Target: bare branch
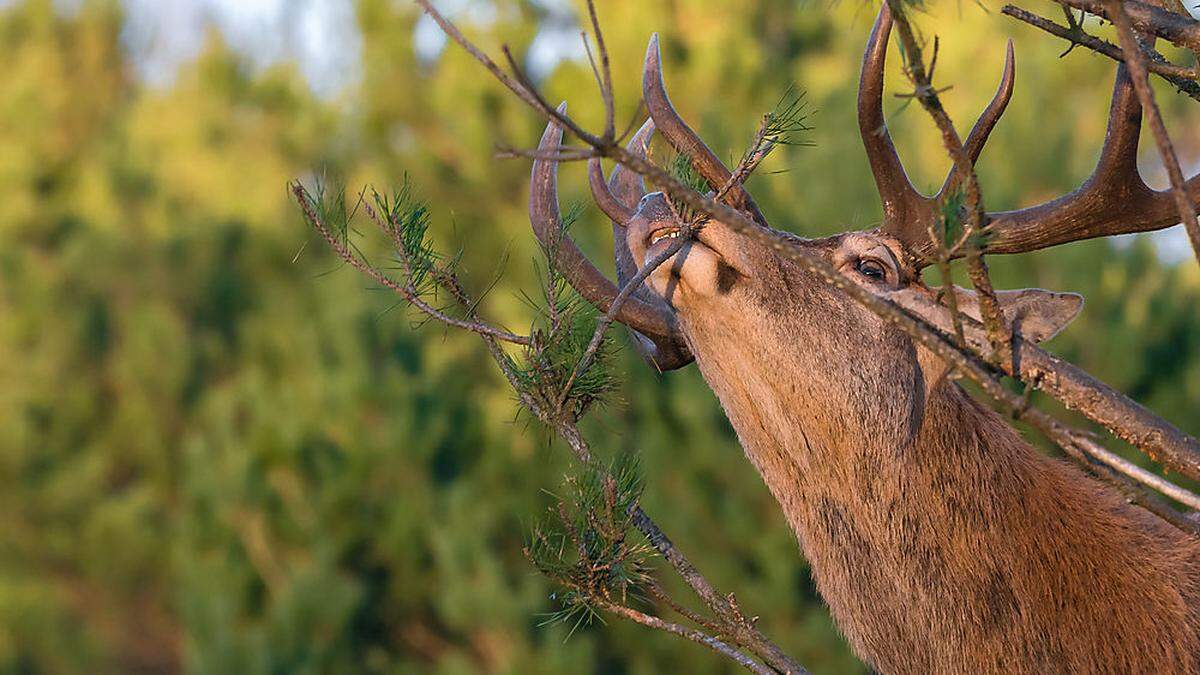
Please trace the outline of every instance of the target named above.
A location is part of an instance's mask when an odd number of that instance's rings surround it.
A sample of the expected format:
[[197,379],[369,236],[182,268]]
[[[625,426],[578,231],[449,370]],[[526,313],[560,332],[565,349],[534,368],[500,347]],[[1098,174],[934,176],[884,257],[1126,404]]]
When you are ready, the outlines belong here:
[[[675,545],[642,508],[638,504],[630,514],[631,521],[708,608],[724,621],[731,630],[733,638],[761,657],[767,663],[778,672],[802,674],[808,673],[803,667],[767,638],[752,624],[742,621],[740,613],[731,604],[728,598],[716,590],[708,580]],[[548,416],[544,419],[568,445],[578,460],[585,463],[590,462],[592,456],[590,448],[574,423],[560,416],[557,420]]]
[[[1120,47],[1100,38],[1088,34],[1077,23],[1073,26],[1062,26],[1050,20],[1013,5],[1006,5],[1001,11],[1005,14],[1055,36],[1070,41],[1071,47],[1082,46],[1119,62],[1125,62],[1125,57]],[[1195,100],[1200,101],[1200,84],[1196,83],[1197,71],[1193,68],[1189,68],[1172,64],[1162,59],[1151,58],[1147,63],[1148,70],[1159,75],[1178,89]]]
[[505,146],[498,146],[496,156],[499,159],[525,158],[559,162],[585,161],[598,156],[594,150],[563,146],[557,149],[552,149],[547,151],[535,149],[524,149]]
[[602,76],[599,86],[605,108],[605,126],[602,138],[607,141],[613,141],[615,134],[615,111],[614,96],[608,52],[596,11],[594,0],[587,0],[587,6],[600,58],[600,65]]
[[[590,595],[591,602],[611,613],[645,626],[674,634],[702,645],[734,661],[749,671],[763,675],[776,675],[776,671],[757,662],[723,641],[700,631],[655,617],[603,598]],[[797,671],[802,673],[807,671]]]
[[653,579],[644,585],[646,589],[655,599],[671,608],[675,612],[715,635],[719,636],[728,630],[726,626],[720,624],[681,604],[673,598]]
[[719,186],[716,195],[717,201],[723,201],[732,189],[743,184],[758,166],[770,153],[775,145],[767,139],[770,122],[770,117],[767,113],[761,121],[760,126],[750,146],[729,178],[723,185]]
[[[968,273],[973,286],[979,295],[979,306],[991,344],[991,360],[1000,363],[1011,360],[1011,347],[1000,316],[999,306],[978,243],[987,218],[973,161],[963,144],[931,81],[937,52],[935,40],[934,56],[928,73],[924,67],[921,46],[916,38],[905,14],[901,0],[887,0],[898,28],[907,62],[906,69],[916,89],[915,95],[941,132],[944,145],[954,165],[955,176],[950,184],[964,186],[966,224],[962,238],[966,244]],[[938,252],[944,283],[950,284],[948,261],[950,257],[943,237],[935,237],[934,243]],[[939,206],[945,223],[959,215],[947,212],[947,202],[956,196],[956,191],[944,190]],[[955,320],[955,335],[962,340],[961,326],[958,322],[953,291],[946,295]]]
[[[396,292],[417,309],[434,319],[445,324],[514,344],[528,346],[531,339],[527,336],[519,335],[489,326],[481,322],[465,320],[450,316],[425,302],[410,285],[397,282],[356,255],[333,233],[315,211],[312,205],[311,197],[301,184],[295,183],[291,189],[302,209],[306,219],[343,261],[373,279],[379,284]],[[364,204],[364,208],[373,219],[377,219],[369,205]]]
[[1154,490],[1194,510],[1200,511],[1200,497],[1161,477],[1134,464],[1107,450],[1085,435],[1077,435],[1076,441],[1084,450],[1088,454],[1117,471]]
[[514,71],[514,76],[509,76],[489,57],[465,37],[457,27],[432,6],[429,0],[413,0],[428,14],[433,18],[443,32],[458,44],[505,86],[527,104],[548,118],[554,120],[569,130],[577,137],[592,145],[602,140],[589,134],[568,117],[560,113],[545,101],[520,70],[507,47],[503,49]]
[[716,200],[724,201],[731,191],[742,186],[765,159],[781,145],[808,145],[808,143],[797,139],[795,135],[812,130],[804,123],[808,116],[806,112],[805,92],[796,93],[790,86],[781,97],[773,110],[763,115],[758,129],[752,141],[729,178],[717,190]]
[[[1168,11],[1139,0],[1123,0],[1122,4],[1133,25],[1138,31],[1155,35],[1177,45],[1193,50],[1200,50],[1200,23],[1180,14]],[[1063,5],[1069,6],[1106,19],[1115,23],[1110,13],[1109,0],[1054,0]]]
[[945,300],[951,318],[952,334],[955,339],[955,344],[960,347],[965,347],[966,344],[961,314],[958,307],[957,296],[954,290],[954,283],[950,263],[950,255],[934,226],[932,221],[928,227],[930,239],[934,242],[936,259],[935,264],[937,268],[942,282],[941,295]]

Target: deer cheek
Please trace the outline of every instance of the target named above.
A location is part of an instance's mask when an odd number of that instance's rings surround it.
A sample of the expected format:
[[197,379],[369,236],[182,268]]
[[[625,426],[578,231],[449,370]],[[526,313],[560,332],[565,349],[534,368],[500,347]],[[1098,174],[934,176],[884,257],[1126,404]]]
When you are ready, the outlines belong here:
[[681,271],[681,278],[688,291],[700,297],[710,297],[727,294],[732,287],[728,280],[722,281],[722,268],[728,268],[727,264],[711,249],[703,245],[696,245],[691,248],[684,259]]

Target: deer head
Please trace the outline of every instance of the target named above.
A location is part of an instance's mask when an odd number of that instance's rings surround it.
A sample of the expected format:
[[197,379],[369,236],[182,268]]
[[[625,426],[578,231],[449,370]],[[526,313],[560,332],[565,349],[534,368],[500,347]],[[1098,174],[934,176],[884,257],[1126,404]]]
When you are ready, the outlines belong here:
[[[877,322],[789,266],[776,254],[716,221],[703,223],[673,260],[660,267],[618,314],[618,320],[633,330],[638,351],[655,367],[665,371],[688,365],[709,340],[743,341],[753,338],[737,330],[778,329],[781,321],[809,327],[792,337],[804,336],[810,353],[832,343],[811,332],[839,326],[862,337],[835,345],[841,360],[861,365],[867,353],[879,354],[870,329]],[[907,308],[935,326],[948,326],[946,304],[921,282],[920,271],[932,261],[934,246],[929,232],[943,197],[959,185],[953,169],[936,196],[923,196],[909,181],[889,134],[882,111],[883,69],[892,20],[885,2],[874,25],[864,57],[858,101],[860,131],[883,206],[884,218],[878,228],[813,240],[776,232],[796,246],[818,251],[846,275]],[[1088,238],[1159,229],[1178,223],[1169,192],[1150,189],[1137,173],[1136,156],[1141,110],[1123,65],[1117,71],[1105,143],[1094,172],[1075,192],[1033,207],[989,214],[987,254],[1022,253]],[[640,177],[618,165],[606,182],[598,158],[589,163],[590,186],[598,205],[612,219],[618,283],[624,284],[665,238],[679,236],[687,230],[662,193],[646,194]],[[642,94],[651,117],[632,138],[627,148],[644,155],[656,130],[689,159],[710,186],[726,185],[732,173],[674,110],[665,90],[656,36],[647,50]],[[1080,310],[1081,297],[1031,289],[998,295],[1013,328],[1035,342],[1051,337]],[[568,239],[561,247],[561,264],[573,286],[596,306],[606,311],[618,290]],[[534,163],[530,212],[535,233],[546,243],[557,234],[556,163],[544,159]],[[1011,41],[998,91],[967,137],[963,147],[974,164],[1012,96],[1015,63]],[[734,185],[723,200],[769,230],[766,220],[745,187]],[[563,132],[551,122],[538,149],[548,151],[559,146]],[[980,318],[971,291],[956,290],[968,317]],[[760,347],[775,343],[762,333],[749,343]],[[1200,177],[1187,182],[1190,194],[1200,193]],[[856,342],[866,342],[863,355],[847,349]],[[824,354],[821,363],[832,364],[831,354]]]
[[[732,421],[744,448],[786,513],[810,559],[822,593],[859,652],[883,670],[974,670],[961,660],[967,643],[997,640],[993,649],[972,652],[979,668],[1074,663],[1080,670],[1124,664],[1178,664],[1200,636],[1200,618],[1190,609],[1200,597],[1195,546],[1146,525],[1113,495],[1078,486],[1058,463],[1046,463],[993,414],[944,382],[947,365],[904,333],[770,246],[718,221],[686,223],[661,192],[646,194],[640,177],[619,166],[606,181],[598,160],[591,160],[590,183],[595,200],[612,221],[618,283],[625,284],[647,260],[681,236],[687,241],[619,311],[616,318],[632,330],[639,353],[659,370],[680,368],[695,360]],[[809,240],[771,229],[751,195],[676,112],[665,91],[657,40],[650,39],[642,93],[651,118],[630,140],[628,150],[643,155],[656,131],[687,158],[711,187],[727,186],[722,200],[780,239],[822,257],[841,274],[945,331],[951,324],[946,302],[919,277],[936,252],[930,233],[944,196],[962,180],[952,171],[936,196],[922,195],[909,181],[889,135],[882,111],[882,74],[892,20],[885,2],[871,32],[863,62],[858,101],[859,128],[884,210],[879,227]],[[1138,173],[1135,159],[1142,112],[1123,64],[1117,70],[1104,145],[1095,171],[1075,192],[1033,207],[986,214],[988,254],[1015,254],[1095,237],[1160,229],[1178,223],[1170,192],[1149,189]],[[1053,337],[1081,310],[1081,296],[1026,288],[997,294],[1006,328],[1032,343]],[[561,268],[575,289],[605,312],[619,291],[567,238],[558,247]],[[533,229],[545,243],[559,236],[555,161],[534,161],[530,212]],[[963,144],[974,164],[1013,93],[1014,61],[1010,42],[1000,87]],[[1112,636],[1099,631],[1107,613],[1127,612],[1129,640],[1105,655]],[[978,302],[972,291],[954,289],[968,331],[982,333]],[[894,617],[878,619],[888,608],[863,608],[896,593],[910,593]],[[1067,611],[1055,597],[1064,587],[1097,599]],[[1008,632],[987,629],[996,602],[1014,617]],[[551,122],[539,146],[545,157],[560,146],[563,131]],[[1059,560],[1071,559],[1096,571],[1089,579],[1073,576]],[[944,501],[938,486],[975,492],[957,502]],[[955,569],[954,579],[924,580],[929,569]],[[1168,548],[1138,537],[1141,530],[1154,530]],[[1186,183],[1192,200],[1200,199],[1200,176]],[[1049,650],[1040,655],[1011,653],[1012,645]],[[1187,623],[1191,632],[1175,641],[1172,627]],[[1131,587],[1129,569],[1150,569]],[[1005,522],[1005,531],[979,525],[993,518]],[[1024,509],[1024,522],[1007,518],[1012,509]]]
[[[712,359],[730,358],[753,344],[753,351],[778,362],[812,359],[804,367],[810,380],[825,375],[833,382],[847,382],[849,372],[836,372],[840,363],[880,389],[868,398],[889,400],[919,378],[928,388],[936,382],[945,368],[818,279],[811,279],[769,249],[713,220],[689,231],[661,192],[646,194],[640,177],[618,166],[606,182],[598,158],[589,166],[590,182],[597,203],[612,220],[618,283],[624,284],[666,239],[687,234],[691,238],[671,261],[661,266],[621,309],[617,319],[632,329],[637,348],[649,363],[664,371],[685,366],[699,353],[709,352]],[[891,18],[885,4],[873,28],[864,57],[859,96],[859,127],[883,206],[884,219],[878,228],[821,239],[804,239],[776,232],[795,246],[818,252],[847,276],[898,303],[937,327],[950,325],[944,300],[921,282],[920,273],[934,254],[929,227],[937,220],[940,200],[959,183],[953,170],[936,196],[921,195],[908,179],[890,137],[882,112],[882,77]],[[1075,192],[1031,208],[988,214],[988,254],[1020,253],[1087,238],[1162,228],[1176,223],[1169,193],[1151,190],[1139,176],[1135,162],[1141,111],[1125,68],[1119,68],[1115,84],[1106,141],[1094,174]],[[644,154],[655,131],[688,158],[711,186],[729,183],[731,172],[674,110],[665,90],[657,39],[652,38],[647,52],[643,88],[650,119],[629,141],[629,150]],[[1032,342],[1050,338],[1079,312],[1081,297],[1032,289],[998,295],[1011,327]],[[604,311],[618,290],[568,239],[560,247],[560,261],[575,289]],[[545,242],[557,235],[556,163],[541,159],[534,164],[530,213],[535,232]],[[1010,100],[1014,82],[1014,59],[1010,42],[999,89],[963,144],[973,163]],[[726,192],[725,201],[768,229],[767,221],[746,189],[738,184]],[[563,133],[553,122],[543,135],[540,150],[557,148]],[[958,304],[978,320],[977,304],[970,291],[958,289]],[[884,363],[890,373],[862,373]],[[884,343],[891,345],[890,358],[880,358]],[[766,355],[775,344],[787,353]]]

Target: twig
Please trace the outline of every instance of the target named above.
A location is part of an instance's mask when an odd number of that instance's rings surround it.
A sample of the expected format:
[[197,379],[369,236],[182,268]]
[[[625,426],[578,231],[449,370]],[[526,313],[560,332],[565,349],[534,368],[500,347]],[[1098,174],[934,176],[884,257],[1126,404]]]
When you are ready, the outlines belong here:
[[671,608],[675,612],[693,622],[704,629],[712,632],[715,636],[719,637],[729,629],[725,626],[719,624],[695,611],[682,605],[673,598],[652,578],[643,585],[655,599]]
[[[519,81],[506,73],[495,62],[463,35],[459,29],[432,6],[429,0],[414,0],[425,12],[431,16],[445,34],[457,43],[504,85],[524,102],[548,118],[555,120],[578,138],[593,146],[602,141],[580,127],[568,116],[558,113],[556,109],[548,104],[528,81]],[[506,56],[512,65],[517,64],[505,47]],[[517,70],[517,77],[522,76]]]
[[[1137,30],[1155,35],[1177,45],[1193,50],[1200,50],[1200,23],[1180,14],[1168,11],[1139,0],[1124,0],[1122,4],[1127,15]],[[1109,0],[1054,0],[1060,4],[1072,7],[1114,22],[1109,10]]]
[[[350,251],[347,247],[328,227],[312,207],[311,197],[302,185],[298,182],[293,185],[292,190],[303,211],[307,221],[321,236],[342,260],[380,284],[399,294],[420,311],[447,325],[467,330],[482,335],[486,335],[502,341],[525,346],[532,344],[529,337],[494,328],[481,322],[464,320],[448,315],[422,300],[410,285],[402,285],[367,263]],[[363,205],[368,214],[375,214],[368,205]]]
[[730,191],[744,184],[761,163],[776,148],[776,143],[768,137],[771,123],[769,112],[764,117],[756,134],[750,146],[729,178],[716,192],[717,201],[723,201]]
[[656,617],[594,595],[589,595],[590,601],[608,612],[622,617],[642,625],[674,634],[702,645],[734,661],[749,671],[763,675],[776,675],[776,671],[755,661],[724,641],[697,630]]
[[812,130],[803,122],[807,118],[804,92],[794,95],[794,89],[789,87],[781,97],[773,110],[763,115],[758,129],[752,141],[728,179],[717,190],[715,200],[724,201],[731,191],[742,187],[751,175],[772,152],[781,145],[804,145],[808,143],[795,140],[793,134]]
[[[1036,388],[1054,392],[1064,387],[1079,387],[1081,391],[1091,388],[1104,394],[1106,386],[1082,374],[1087,380],[1063,382],[1053,371],[1040,355],[1056,360],[1017,335],[1012,342],[1021,379],[1027,382],[1025,390],[1019,395],[1005,390],[1004,400],[997,399],[1004,413],[1016,420],[1025,420],[1033,425],[1091,473],[1117,487],[1129,500],[1139,504],[1187,532],[1198,534],[1197,524],[1132,485],[1125,476],[1152,488],[1169,495],[1187,492],[1162,480],[1146,480],[1151,474],[1114,456],[1096,443],[1082,444],[1079,439],[1087,438],[1086,434],[1062,424],[1047,414],[1029,406],[1032,391]],[[989,346],[982,324],[969,317],[964,317],[968,349],[980,350]],[[927,300],[897,295],[905,309],[921,315],[930,315]],[[946,331],[944,318],[933,327]],[[1004,366],[1014,369],[1007,372],[1013,375],[1016,367],[1011,363]]]
[[1088,437],[1081,435],[1076,440],[1088,454],[1119,472],[1194,510],[1200,511],[1200,497],[1193,493],[1157,475],[1138,466],[1107,450]]
[[1106,0],[1110,18],[1116,27],[1134,87],[1150,126],[1161,157],[1170,179],[1172,194],[1182,222],[1188,235],[1195,255],[1200,262],[1200,224],[1185,185],[1184,176],[1149,83],[1145,56],[1130,19],[1121,0]]
[[[986,224],[981,191],[973,164],[961,140],[932,83],[932,64],[936,63],[936,43],[930,70],[926,73],[920,46],[909,23],[901,0],[887,0],[906,55],[906,69],[915,86],[916,97],[941,131],[944,145],[955,166],[955,175],[944,194],[944,200],[953,199],[958,187],[965,184],[966,225],[962,238],[967,250],[966,258],[969,277],[979,297],[979,307],[991,344],[992,351],[990,361],[1001,363],[1012,360],[1008,332],[1004,330],[998,302],[979,248],[979,235]],[[955,320],[956,337],[961,338],[961,328],[958,322],[956,301],[952,298],[947,301]],[[949,260],[950,255],[942,238],[935,238],[934,242],[943,261]],[[945,284],[950,285],[948,262],[940,264]],[[946,205],[944,201],[940,206],[948,225],[950,215],[945,213]]]
[[576,148],[565,146],[558,149],[546,151],[540,151],[536,149],[524,149],[505,146],[497,146],[496,157],[500,159],[525,158],[559,162],[585,161],[597,156],[596,152],[592,149]]
[[[1119,62],[1125,62],[1124,54],[1120,47],[1083,31],[1081,27],[1065,27],[1038,15],[1010,4],[1001,9],[1002,13],[1053,35],[1069,41],[1071,46],[1082,46]],[[1196,69],[1175,65],[1152,57],[1147,63],[1147,68],[1193,99],[1200,101],[1200,85],[1195,81],[1197,74]]]
[[992,284],[987,266],[981,250],[972,237],[968,242],[965,259],[967,264],[968,276],[978,295],[981,316],[987,332],[991,349],[988,360],[989,362],[1002,364],[1012,362],[1011,332],[1005,328],[995,290]]
[[605,108],[605,126],[602,138],[607,141],[613,141],[615,134],[615,110],[614,97],[609,56],[597,15],[594,0],[587,0],[587,6],[600,58],[601,71],[603,78],[599,85]]
[[716,192],[716,201],[723,201],[730,191],[736,187],[744,184],[751,174],[766,156],[770,153],[774,146],[767,138],[770,125],[770,113],[766,113],[763,118],[751,144],[739,163],[727,181]]
[[935,258],[934,263],[938,270],[942,281],[941,296],[945,299],[947,308],[951,317],[952,333],[958,346],[962,347],[966,345],[961,314],[958,305],[957,296],[950,266],[950,254],[936,230],[932,221],[928,227],[928,234],[935,247]]
[[667,260],[678,252],[689,239],[690,232],[681,232],[680,236],[672,240],[669,246],[646,261],[638,273],[625,284],[614,299],[605,315],[598,321],[592,337],[585,351],[577,363],[564,386],[557,403],[560,410],[569,397],[571,388],[578,377],[590,367],[608,329],[614,321],[625,301],[640,288],[645,279]]
[[[710,610],[723,620],[730,629],[732,638],[750,649],[778,672],[803,675],[808,672],[751,624],[744,622],[739,623],[740,615],[725,596],[718,592],[704,576],[639,505],[635,505],[629,515],[633,524]],[[590,463],[592,455],[589,446],[574,422],[560,415],[557,419],[547,416],[548,423],[567,444],[581,463]]]

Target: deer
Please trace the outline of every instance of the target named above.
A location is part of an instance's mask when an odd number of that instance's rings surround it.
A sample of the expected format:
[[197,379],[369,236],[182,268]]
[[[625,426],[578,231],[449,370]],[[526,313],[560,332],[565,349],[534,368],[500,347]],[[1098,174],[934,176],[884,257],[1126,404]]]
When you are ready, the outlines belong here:
[[[994,410],[979,402],[954,380],[944,359],[763,243],[710,218],[691,232],[663,192],[646,192],[641,176],[619,164],[607,179],[598,158],[588,167],[592,196],[613,224],[615,268],[622,288],[650,258],[681,236],[688,241],[621,304],[615,317],[630,330],[636,351],[662,372],[695,363],[725,412],[746,455],[781,508],[835,623],[863,662],[881,673],[1200,672],[1200,541],[1128,501],[1078,468],[1037,451]],[[772,229],[746,188],[734,184],[726,200],[776,237],[824,258],[848,279],[942,329],[952,321],[946,299],[920,279],[932,251],[928,228],[954,172],[936,196],[924,196],[910,182],[887,129],[882,110],[883,73],[892,19],[885,2],[867,41],[858,94],[859,128],[883,209],[879,227],[812,240]],[[1035,206],[989,214],[988,254],[1017,254],[1096,237],[1161,229],[1178,223],[1169,192],[1150,189],[1135,165],[1142,113],[1124,64],[1118,65],[1105,138],[1094,173],[1074,192]],[[680,116],[667,97],[657,39],[652,37],[645,61],[642,96],[650,117],[626,147],[644,158],[655,132],[686,157],[710,186],[726,186],[732,173]],[[1054,337],[1082,310],[1082,296],[1025,288],[995,296],[1011,334],[1034,343]],[[560,235],[555,157],[564,130],[552,119],[533,158],[529,221],[544,244]],[[555,248],[567,279],[584,298],[606,311],[619,290],[566,235]],[[963,145],[974,164],[1012,95],[1015,69],[1011,40],[1000,86]],[[957,305],[971,331],[982,331],[978,295],[955,286]],[[1200,176],[1187,182],[1190,199],[1200,201]]]

